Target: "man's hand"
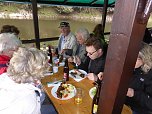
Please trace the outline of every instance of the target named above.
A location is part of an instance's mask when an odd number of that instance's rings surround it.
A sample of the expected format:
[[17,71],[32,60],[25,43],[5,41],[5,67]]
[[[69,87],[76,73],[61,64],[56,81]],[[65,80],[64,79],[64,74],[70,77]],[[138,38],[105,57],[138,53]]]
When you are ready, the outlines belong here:
[[88,73],[87,76],[88,79],[94,81],[98,80],[97,79],[97,76],[93,73]]
[[133,97],[134,95],[134,89],[130,88],[128,88],[127,95],[129,97]]
[[104,79],[103,78],[103,72],[101,72],[97,75],[100,80]]

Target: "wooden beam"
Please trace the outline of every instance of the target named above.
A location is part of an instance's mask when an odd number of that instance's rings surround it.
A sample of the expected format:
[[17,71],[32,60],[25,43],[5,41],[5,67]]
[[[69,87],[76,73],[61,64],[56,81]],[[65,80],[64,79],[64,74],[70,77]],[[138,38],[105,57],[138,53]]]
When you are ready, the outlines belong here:
[[[41,42],[54,41],[56,41],[60,38],[58,37],[54,37],[50,38],[46,38],[40,39],[40,43]],[[35,43],[37,41],[34,39],[30,39],[32,40],[22,40],[23,45],[24,44],[31,43]]]
[[128,88],[129,82],[132,76],[132,74],[137,57],[139,50],[144,34],[144,33],[147,23],[141,23],[142,13],[144,10],[145,5],[147,0],[117,0],[116,3],[112,26],[110,37],[110,41],[109,43],[107,55],[105,68],[104,73],[103,84],[101,90],[100,98],[99,103],[98,114],[121,114],[121,111],[125,100],[126,94]]
[[92,5],[97,1],[99,0],[94,0],[89,4]]
[[64,4],[66,4],[68,1],[69,0],[64,0]]
[[37,0],[31,0],[32,4],[33,17],[34,29],[36,42],[36,46],[39,50],[40,48],[40,43],[39,30],[39,25],[38,18],[38,14],[37,10],[38,12],[37,7]]

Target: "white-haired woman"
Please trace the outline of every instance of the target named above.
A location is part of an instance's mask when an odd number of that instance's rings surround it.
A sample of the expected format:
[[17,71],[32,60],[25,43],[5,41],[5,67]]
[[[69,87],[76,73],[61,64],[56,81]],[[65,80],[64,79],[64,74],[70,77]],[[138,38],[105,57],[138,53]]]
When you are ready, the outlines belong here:
[[0,74],[1,74],[5,72],[6,72],[10,59],[12,56],[14,52],[15,51],[17,50],[20,45],[21,47],[21,42],[17,37],[16,35],[9,33],[1,33],[0,36]]
[[13,56],[10,61],[10,63],[8,67],[7,72],[0,75],[0,114],[40,114],[40,100],[41,92],[38,88],[34,86],[34,82],[40,79],[44,76],[43,74],[47,67],[47,57],[42,51],[38,50],[35,48],[28,48],[30,49],[20,47],[17,52],[14,52]]
[[143,44],[143,45],[140,51],[139,52],[137,60],[135,66],[135,68],[132,80],[131,79],[131,83],[128,89],[127,96],[126,104],[130,106],[133,112],[133,114],[152,114],[152,47],[147,44]]

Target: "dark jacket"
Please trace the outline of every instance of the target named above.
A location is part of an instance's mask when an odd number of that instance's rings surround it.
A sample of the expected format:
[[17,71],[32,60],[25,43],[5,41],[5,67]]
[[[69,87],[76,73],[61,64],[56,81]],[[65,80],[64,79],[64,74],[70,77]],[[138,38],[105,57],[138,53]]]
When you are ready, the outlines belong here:
[[152,114],[152,70],[150,70],[147,74],[143,73],[141,69],[139,68],[134,70],[134,74],[132,79],[131,81],[130,88],[134,89],[134,96],[132,97],[127,97],[126,102],[126,104],[130,106],[134,112],[135,111],[138,112],[140,114]]
[[88,57],[86,61],[84,62],[86,63],[82,63],[78,68],[82,69],[88,72],[89,73],[93,73],[97,75],[99,72],[103,72],[104,71],[105,61],[105,56],[100,56],[102,57],[97,58],[94,60],[92,60]]

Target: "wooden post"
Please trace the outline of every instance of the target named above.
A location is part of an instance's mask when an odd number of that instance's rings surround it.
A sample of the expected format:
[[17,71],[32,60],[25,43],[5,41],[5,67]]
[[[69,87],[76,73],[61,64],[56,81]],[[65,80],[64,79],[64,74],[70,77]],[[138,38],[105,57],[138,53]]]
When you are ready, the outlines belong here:
[[40,43],[39,30],[39,25],[38,18],[37,5],[37,0],[31,0],[32,4],[33,17],[34,29],[36,42],[36,46],[39,50],[40,48]]
[[111,32],[110,36],[110,40],[108,49],[104,74],[103,84],[101,90],[100,99],[99,103],[98,114],[121,114],[121,111],[124,103],[129,82],[132,76],[132,74],[137,57],[142,39],[143,39],[144,33],[147,23],[141,23],[142,18],[142,14],[144,10],[145,6],[147,0],[117,0],[116,2]]

